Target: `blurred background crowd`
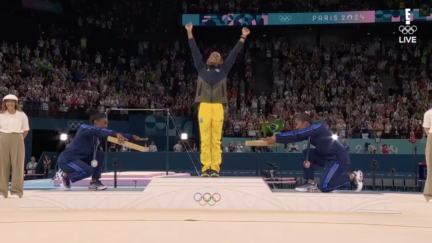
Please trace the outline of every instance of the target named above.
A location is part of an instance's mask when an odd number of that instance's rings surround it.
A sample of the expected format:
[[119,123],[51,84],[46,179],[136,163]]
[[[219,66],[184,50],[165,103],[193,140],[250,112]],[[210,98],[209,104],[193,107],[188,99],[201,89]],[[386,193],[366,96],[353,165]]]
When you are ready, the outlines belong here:
[[[233,1],[173,0],[170,8],[163,8],[164,1],[90,1],[80,0],[58,1],[63,4],[65,13],[62,17],[51,18],[27,9],[2,10],[2,19],[21,19],[17,26],[31,22],[38,25],[32,40],[3,32],[0,47],[0,98],[8,94],[14,94],[20,97],[20,107],[31,116],[75,118],[82,118],[82,112],[89,106],[97,107],[102,112],[110,108],[170,108],[173,116],[196,116],[197,106],[194,102],[197,77],[186,38],[170,38],[170,33],[183,31],[178,22],[182,13],[236,12],[305,12],[366,10],[372,7],[370,1],[339,1],[336,5],[324,0],[296,1],[281,1],[239,0]],[[322,122],[342,138],[409,138],[413,131],[416,139],[424,137],[421,126],[422,115],[431,105],[430,95],[432,90],[431,40],[424,39],[416,44],[407,45],[383,40],[378,34],[333,40],[319,43],[290,38],[290,32],[267,31],[266,35],[255,34],[252,28],[252,33],[229,76],[229,103],[225,108],[224,137],[244,137],[264,135],[260,133],[263,122],[283,121],[285,131],[290,131],[294,128],[293,119],[301,111],[311,111],[316,121]],[[226,58],[234,44],[236,36],[216,39],[207,32],[203,35],[197,34],[197,42],[204,57],[216,49]],[[400,1],[374,1],[381,8],[399,8]],[[15,6],[16,1],[3,1],[2,6]],[[122,111],[117,116],[127,116],[127,112]],[[411,4],[416,1],[405,1],[404,6]],[[14,33],[21,31],[14,26]]]

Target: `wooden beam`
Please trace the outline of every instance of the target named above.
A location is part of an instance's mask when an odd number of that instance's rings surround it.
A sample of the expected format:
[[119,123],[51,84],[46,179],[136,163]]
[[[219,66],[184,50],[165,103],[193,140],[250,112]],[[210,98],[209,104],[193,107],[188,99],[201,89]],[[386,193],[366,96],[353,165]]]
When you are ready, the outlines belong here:
[[256,147],[273,146],[278,146],[278,144],[277,143],[273,144],[268,144],[268,142],[267,141],[259,140],[255,140],[253,141],[245,141],[245,145],[248,146],[252,147]]
[[124,146],[141,152],[145,152],[146,151],[146,147],[142,146],[126,141],[122,144],[119,143],[117,138],[116,138],[109,136],[108,135],[107,141],[108,141],[112,143]]

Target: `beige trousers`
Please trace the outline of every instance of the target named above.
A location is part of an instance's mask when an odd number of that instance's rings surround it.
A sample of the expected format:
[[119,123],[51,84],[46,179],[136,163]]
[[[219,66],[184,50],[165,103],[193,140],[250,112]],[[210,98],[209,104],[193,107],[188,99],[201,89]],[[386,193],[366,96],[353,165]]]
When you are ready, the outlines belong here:
[[431,175],[432,169],[432,135],[429,135],[427,138],[426,151],[426,155],[427,173],[427,177],[425,185],[423,194],[427,201],[432,200],[432,173]]
[[25,150],[24,143],[23,135],[18,133],[2,133],[0,136],[0,195],[2,195],[6,198],[8,194],[9,179],[12,168],[12,175],[11,186],[10,191],[12,195],[16,195],[21,198],[23,195],[24,169]]

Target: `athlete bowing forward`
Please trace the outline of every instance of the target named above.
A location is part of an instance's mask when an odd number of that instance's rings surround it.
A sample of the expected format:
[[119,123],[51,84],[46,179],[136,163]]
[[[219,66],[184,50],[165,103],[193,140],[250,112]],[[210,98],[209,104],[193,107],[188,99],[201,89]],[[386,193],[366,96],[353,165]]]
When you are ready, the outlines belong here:
[[120,144],[123,144],[126,140],[147,141],[147,138],[141,138],[135,135],[125,134],[118,133],[108,129],[108,120],[105,114],[101,113],[91,107],[87,112],[90,116],[90,125],[82,124],[78,130],[73,140],[60,155],[58,159],[58,167],[62,170],[56,173],[56,177],[59,182],[62,189],[67,190],[71,190],[71,182],[73,183],[89,177],[92,177],[89,187],[90,190],[105,190],[108,188],[100,181],[104,160],[105,151],[103,151],[101,146],[106,142],[108,136],[117,137]]
[[[350,163],[350,158],[348,153],[337,140],[332,139],[332,133],[321,123],[314,123],[310,115],[306,113],[300,113],[295,119],[297,131],[291,132],[281,133],[271,137],[262,139],[270,144],[277,143],[281,143],[286,144],[306,140],[310,138],[310,143],[316,148],[305,149],[302,153],[304,177],[307,180],[304,185],[296,188],[296,190],[304,192],[321,190],[323,192],[330,192],[339,188],[348,187],[353,182],[356,192],[362,191],[363,185],[363,176],[362,171],[358,170],[348,174],[343,174],[348,170]],[[325,169],[318,186],[314,183],[314,168],[317,164]]]

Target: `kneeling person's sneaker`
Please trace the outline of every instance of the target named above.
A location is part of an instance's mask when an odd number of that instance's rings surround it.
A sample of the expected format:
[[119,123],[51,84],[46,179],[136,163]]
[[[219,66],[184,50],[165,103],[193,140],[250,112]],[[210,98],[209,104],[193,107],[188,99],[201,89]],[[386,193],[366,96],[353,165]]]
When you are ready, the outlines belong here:
[[96,182],[91,182],[89,188],[91,190],[106,190],[107,188],[108,187],[104,185],[99,181],[94,181]]
[[57,172],[56,174],[56,178],[60,184],[61,188],[64,190],[70,190],[71,186],[70,180],[64,176],[63,177],[63,172]]
[[309,183],[307,182],[303,185],[295,188],[296,191],[303,192],[312,192],[319,191],[319,190],[315,183]]
[[354,171],[353,174],[354,176],[353,183],[355,186],[356,187],[355,192],[360,192],[362,190],[363,186],[363,175],[362,171],[358,170],[360,171]]

